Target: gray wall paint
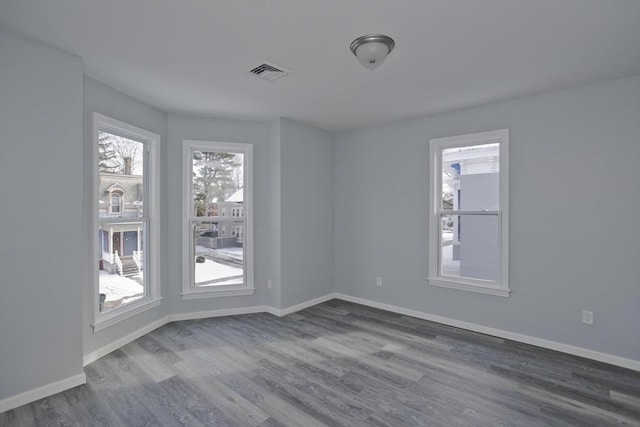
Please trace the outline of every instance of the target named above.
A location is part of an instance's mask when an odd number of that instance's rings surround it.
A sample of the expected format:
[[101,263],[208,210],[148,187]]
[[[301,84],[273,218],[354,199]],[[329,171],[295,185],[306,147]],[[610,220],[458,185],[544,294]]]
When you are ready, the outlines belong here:
[[[273,275],[270,252],[276,249],[274,231],[270,226],[274,221],[273,215],[275,202],[271,196],[274,192],[271,166],[272,148],[269,123],[263,122],[186,117],[169,114],[168,119],[168,143],[166,173],[168,180],[168,193],[171,200],[167,209],[168,225],[168,256],[166,262],[168,266],[167,279],[169,286],[167,295],[170,313],[180,313],[215,310],[267,304],[270,298],[267,292],[267,278]],[[252,143],[254,158],[254,273],[256,292],[251,296],[212,298],[183,301],[181,297],[182,269],[182,141],[187,139],[208,141]]]
[[[161,158],[160,175],[160,196],[161,246],[157,249],[161,250],[161,261],[167,258],[167,217],[165,213],[168,205],[166,194],[167,175],[164,160],[166,158],[167,130],[166,114],[97,81],[85,76],[84,81],[84,207],[85,210],[83,243],[85,260],[85,279],[83,311],[83,342],[84,354],[90,353],[159,319],[168,313],[165,304],[128,319],[113,326],[94,333],[91,327],[93,320],[93,303],[95,296],[95,271],[96,263],[91,260],[92,252],[91,237],[97,233],[92,229],[92,215],[91,204],[94,198],[91,177],[94,172],[92,161],[92,153],[94,149],[93,132],[93,113],[96,112],[155,133],[161,136],[160,153]],[[165,280],[168,266],[166,262],[161,262],[161,289],[162,295],[166,294],[168,286]]]
[[0,230],[0,369],[0,400],[5,398],[82,373],[82,313],[81,309],[83,237],[79,226],[82,222],[82,59],[64,52],[28,42],[5,34],[0,34]]
[[287,307],[334,292],[333,273],[333,157],[334,147],[333,134],[283,118],[280,123],[281,143],[281,175],[282,197],[281,217],[282,231],[282,258],[281,305]]
[[272,289],[267,291],[269,296],[268,303],[271,307],[278,309],[282,308],[281,303],[281,273],[282,269],[281,236],[282,231],[281,222],[281,120],[278,119],[271,122],[269,127],[270,135],[270,173],[271,191],[270,196],[272,200],[270,204],[271,209],[270,226],[273,238],[270,254],[271,275],[267,280],[272,279]]
[[[640,76],[522,99],[339,134],[336,138],[335,159],[335,274],[337,291],[343,293],[460,320],[587,348],[636,360],[640,359],[640,172]],[[513,291],[510,299],[427,286],[427,143],[431,138],[510,128],[511,185],[510,190],[510,284]],[[593,310],[596,319],[593,326],[581,324],[581,309]],[[384,278],[382,288],[375,287],[376,275]]]

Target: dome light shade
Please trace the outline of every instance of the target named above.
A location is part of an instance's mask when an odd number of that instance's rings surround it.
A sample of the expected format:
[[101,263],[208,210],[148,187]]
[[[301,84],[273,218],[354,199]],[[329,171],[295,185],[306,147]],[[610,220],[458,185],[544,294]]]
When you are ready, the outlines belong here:
[[385,35],[374,34],[376,35],[368,35],[359,37],[352,42],[350,48],[353,53],[361,64],[368,69],[372,70],[381,65],[395,46],[394,40]]

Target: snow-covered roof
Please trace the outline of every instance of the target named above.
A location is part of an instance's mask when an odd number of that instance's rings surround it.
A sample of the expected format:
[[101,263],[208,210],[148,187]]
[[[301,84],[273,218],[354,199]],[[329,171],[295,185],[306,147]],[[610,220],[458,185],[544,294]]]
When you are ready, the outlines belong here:
[[227,202],[243,202],[243,188],[242,188],[238,190],[225,200]]

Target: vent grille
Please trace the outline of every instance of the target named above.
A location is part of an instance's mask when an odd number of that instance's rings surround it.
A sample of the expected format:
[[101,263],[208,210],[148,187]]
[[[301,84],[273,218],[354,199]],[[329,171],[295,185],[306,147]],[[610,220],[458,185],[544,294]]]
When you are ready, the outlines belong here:
[[256,75],[256,76],[268,81],[273,81],[281,77],[288,75],[290,71],[280,66],[276,65],[272,63],[265,62],[249,71],[250,73]]

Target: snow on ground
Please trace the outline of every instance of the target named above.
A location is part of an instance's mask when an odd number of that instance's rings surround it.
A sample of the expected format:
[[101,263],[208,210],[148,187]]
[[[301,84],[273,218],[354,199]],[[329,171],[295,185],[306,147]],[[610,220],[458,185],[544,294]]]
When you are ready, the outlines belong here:
[[[128,300],[125,302],[130,302],[132,297],[143,293],[143,286],[139,283],[131,278],[121,276],[117,274],[112,274],[103,270],[99,270],[99,292],[106,295],[106,302],[121,300]],[[133,276],[142,280],[142,272],[139,275]]]
[[212,283],[209,285],[217,285],[239,284],[243,283],[243,278],[231,279],[231,277],[238,276],[242,276],[243,272],[242,268],[228,266],[220,263],[215,262],[206,258],[204,263],[195,263],[195,280],[196,284],[206,284],[206,282],[228,278],[228,280]]
[[217,249],[217,253],[218,252],[237,259],[242,260],[243,256],[243,248],[241,247],[233,247],[229,248],[225,248]]
[[223,255],[239,260],[243,260],[243,248],[239,247],[232,247],[228,248],[214,249],[198,245],[197,244],[196,248],[196,255],[207,255],[216,256]]

